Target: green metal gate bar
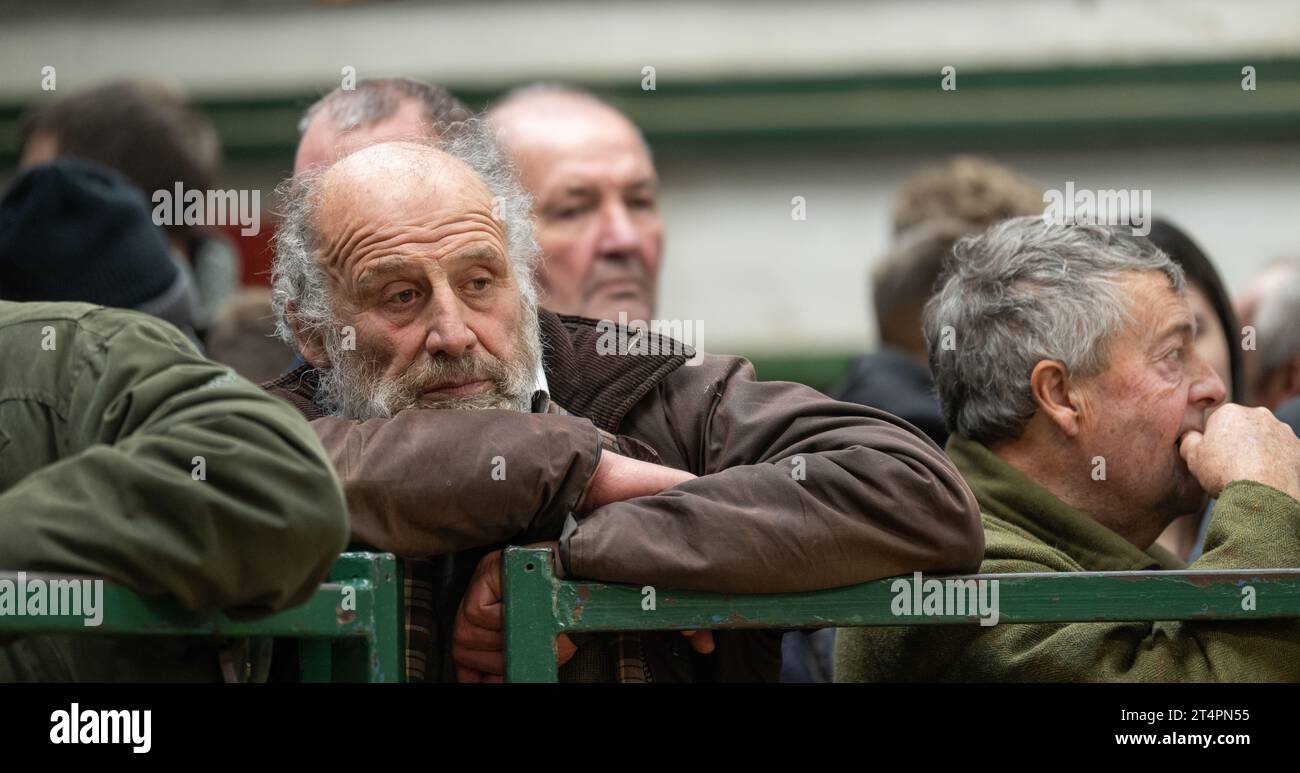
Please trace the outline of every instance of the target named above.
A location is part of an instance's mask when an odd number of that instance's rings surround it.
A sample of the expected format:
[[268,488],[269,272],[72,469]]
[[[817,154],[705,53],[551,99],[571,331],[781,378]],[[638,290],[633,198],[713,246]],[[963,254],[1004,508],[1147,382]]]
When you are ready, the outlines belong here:
[[[101,625],[88,627],[82,614],[30,615],[0,615],[0,635],[61,634],[232,637],[280,637],[300,640],[300,665],[303,681],[349,681],[390,682],[403,680],[401,578],[396,560],[391,554],[343,553],[325,582],[304,604],[255,621],[233,621],[221,613],[197,614],[185,609],[169,596],[144,596],[122,586],[104,582]],[[25,573],[26,580],[88,579],[66,575]],[[17,572],[0,572],[0,580],[19,581]]]
[[[554,682],[557,678],[554,641],[557,634],[573,632],[749,628],[753,629],[843,627],[891,625],[979,623],[978,614],[898,616],[891,610],[899,580],[914,581],[914,577],[890,578],[855,586],[798,594],[725,594],[654,589],[654,609],[647,609],[648,591],[634,586],[560,580],[555,577],[550,549],[508,548],[503,559],[506,681]],[[1267,619],[1300,617],[1300,569],[1152,572],[1103,572],[926,576],[924,580],[998,581],[998,623]],[[1247,586],[1253,599],[1253,609],[1242,608]]]

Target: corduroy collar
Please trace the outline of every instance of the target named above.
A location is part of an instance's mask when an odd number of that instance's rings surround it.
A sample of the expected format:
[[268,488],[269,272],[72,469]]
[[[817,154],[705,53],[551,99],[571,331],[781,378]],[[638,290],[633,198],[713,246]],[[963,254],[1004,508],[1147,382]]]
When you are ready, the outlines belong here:
[[624,416],[666,377],[694,356],[694,351],[687,346],[682,354],[644,353],[673,351],[667,338],[650,333],[642,353],[622,354],[602,353],[598,343],[604,333],[598,326],[617,331],[617,326],[577,316],[562,316],[543,310],[539,314],[544,356],[544,366],[553,398],[571,413],[588,418],[600,428],[610,432],[617,432]]

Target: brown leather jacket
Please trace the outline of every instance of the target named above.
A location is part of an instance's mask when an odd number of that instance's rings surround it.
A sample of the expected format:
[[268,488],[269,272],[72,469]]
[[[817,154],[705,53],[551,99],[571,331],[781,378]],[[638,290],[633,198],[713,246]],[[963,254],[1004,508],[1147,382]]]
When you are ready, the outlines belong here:
[[[741,358],[704,355],[698,365],[686,366],[687,354],[601,354],[595,321],[540,312],[549,397],[571,415],[498,411],[405,411],[390,419],[361,421],[321,416],[311,371],[303,367],[265,386],[298,406],[311,421],[344,484],[355,540],[406,557],[434,557],[470,551],[469,571],[488,546],[558,537],[569,513],[579,513],[577,524],[560,544],[561,561],[573,576],[641,585],[741,593],[810,591],[919,571],[959,572],[977,569],[984,550],[977,505],[967,485],[941,450],[909,424],[875,409],[834,401],[801,384],[756,381],[752,367]],[[676,634],[647,635],[646,654],[657,679],[776,679],[780,662],[779,632],[718,632],[713,660],[693,654]],[[600,430],[617,435],[620,451],[701,476],[660,495],[613,503],[581,516],[580,499],[602,453]],[[437,607],[457,603],[464,583],[449,580],[467,571],[440,566],[446,599],[434,600]],[[491,474],[504,461],[504,481]]]

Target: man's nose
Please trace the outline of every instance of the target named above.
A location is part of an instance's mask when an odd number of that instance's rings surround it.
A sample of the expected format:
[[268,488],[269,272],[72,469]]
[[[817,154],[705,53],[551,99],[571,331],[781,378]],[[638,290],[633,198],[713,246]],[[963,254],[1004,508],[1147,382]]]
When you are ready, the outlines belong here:
[[454,292],[447,288],[445,292],[435,293],[435,297],[430,305],[430,317],[426,339],[426,350],[431,354],[444,353],[453,357],[463,356],[475,347],[477,341],[476,336],[466,323],[461,305]]
[[1193,403],[1202,404],[1206,408],[1213,407],[1222,403],[1227,399],[1227,394],[1225,385],[1221,378],[1208,361],[1202,358],[1197,354],[1193,354],[1193,358],[1198,368],[1197,374],[1192,384],[1188,399]]
[[600,231],[597,242],[597,253],[603,256],[625,256],[638,254],[640,250],[640,235],[625,204],[620,200],[603,208],[600,223]]

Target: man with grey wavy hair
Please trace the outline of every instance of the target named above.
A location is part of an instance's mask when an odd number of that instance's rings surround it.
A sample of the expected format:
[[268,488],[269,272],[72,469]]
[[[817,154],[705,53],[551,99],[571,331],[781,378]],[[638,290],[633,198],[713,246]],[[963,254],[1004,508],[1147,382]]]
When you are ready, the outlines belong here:
[[[995,228],[988,238],[969,238],[957,243],[943,285],[927,305],[924,328],[932,369],[944,377],[937,385],[946,422],[965,437],[987,443],[1017,437],[1037,410],[1030,384],[1030,372],[1039,360],[1059,360],[1076,378],[1096,375],[1106,364],[1106,344],[1130,317],[1129,300],[1118,280],[1124,273],[1148,271],[1162,273],[1169,287],[1180,296],[1184,291],[1183,270],[1149,241],[1127,238],[1113,229],[1083,225],[1057,229],[1040,227],[1033,218],[1023,218]],[[968,345],[956,346],[957,330]],[[967,385],[979,385],[978,390],[967,390]]]
[[[986,540],[983,573],[1181,569],[1183,563],[1153,543],[1176,517],[1203,510],[1210,496],[1218,497],[1204,553],[1192,569],[1300,568],[1300,440],[1268,411],[1224,403],[1226,387],[1193,345],[1196,324],[1179,267],[1149,241],[1121,227],[1049,224],[1037,216],[1002,222],[955,245],[942,287],[926,308],[925,331],[942,411],[951,432],[946,448],[980,503]],[[1156,622],[864,629],[840,632],[836,677],[842,680],[1294,680],[1300,677],[1300,622]]]

